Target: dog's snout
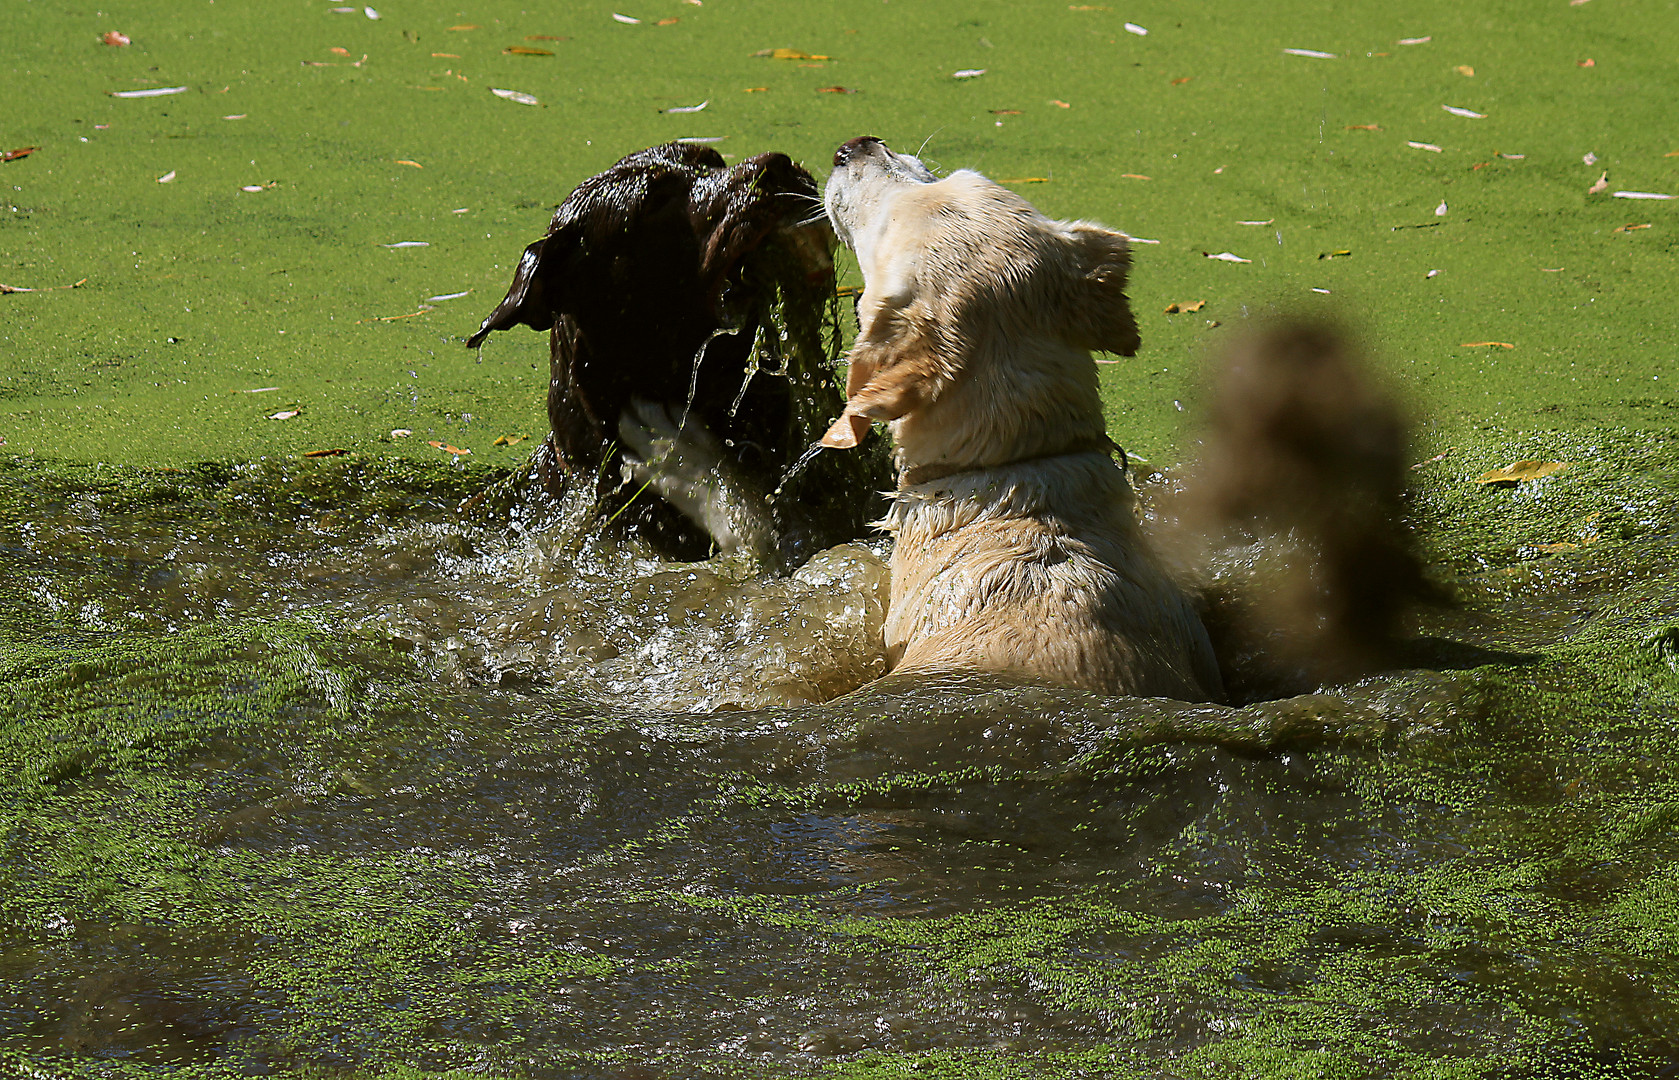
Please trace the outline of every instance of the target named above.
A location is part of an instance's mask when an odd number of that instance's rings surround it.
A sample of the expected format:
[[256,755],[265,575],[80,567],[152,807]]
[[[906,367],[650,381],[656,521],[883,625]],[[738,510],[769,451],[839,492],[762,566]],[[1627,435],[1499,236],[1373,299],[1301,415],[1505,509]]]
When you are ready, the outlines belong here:
[[844,166],[855,156],[876,145],[883,145],[883,140],[873,136],[861,136],[847,141],[837,149],[834,158],[834,164],[835,168]]

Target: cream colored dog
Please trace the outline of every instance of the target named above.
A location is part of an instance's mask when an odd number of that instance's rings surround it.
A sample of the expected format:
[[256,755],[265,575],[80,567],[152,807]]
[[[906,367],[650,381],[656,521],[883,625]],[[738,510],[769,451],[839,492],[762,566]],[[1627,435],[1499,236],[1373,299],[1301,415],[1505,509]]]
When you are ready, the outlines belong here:
[[888,421],[900,478],[886,526],[895,533],[886,644],[893,670],[979,670],[1014,673],[1109,693],[1201,700],[1220,696],[1220,675],[1208,638],[1191,604],[1145,546],[1135,519],[1133,494],[1104,429],[1092,348],[1133,355],[1140,341],[1124,292],[1130,254],[1125,236],[1089,222],[1051,220],[1012,192],[966,169],[940,180],[916,159],[867,136],[840,146],[825,194],[827,213],[840,239],[855,250],[866,283],[858,308],[859,334],[850,352],[846,408],[822,440],[830,448],[856,447],[872,420]]

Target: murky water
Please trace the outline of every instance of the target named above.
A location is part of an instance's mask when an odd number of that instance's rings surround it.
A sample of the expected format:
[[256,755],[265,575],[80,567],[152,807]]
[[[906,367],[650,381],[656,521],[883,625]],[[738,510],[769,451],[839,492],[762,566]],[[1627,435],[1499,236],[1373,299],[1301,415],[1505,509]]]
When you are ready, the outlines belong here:
[[11,468],[0,530],[0,666],[8,687],[0,890],[0,1062],[141,1076],[194,1064],[214,1074],[462,1069],[495,1076],[693,1076],[916,1069],[918,1075],[1670,1075],[1679,1059],[1673,736],[1679,687],[1679,539],[1654,516],[1610,556],[1507,560],[1457,581],[1468,602],[1419,628],[1414,668],[1243,708],[1097,696],[983,679],[876,681],[886,576],[876,549],[836,548],[785,580],[727,563],[672,565],[575,530],[564,514],[471,522],[452,509],[471,484],[326,461],[177,474],[71,476]]

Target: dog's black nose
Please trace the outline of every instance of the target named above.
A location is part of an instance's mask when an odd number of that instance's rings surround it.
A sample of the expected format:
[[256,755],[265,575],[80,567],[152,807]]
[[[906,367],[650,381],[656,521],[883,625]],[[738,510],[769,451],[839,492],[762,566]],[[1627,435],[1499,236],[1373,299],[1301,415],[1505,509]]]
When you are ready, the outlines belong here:
[[847,141],[836,150],[834,161],[834,167],[842,167],[855,155],[874,145],[885,145],[881,139],[871,136],[861,136]]

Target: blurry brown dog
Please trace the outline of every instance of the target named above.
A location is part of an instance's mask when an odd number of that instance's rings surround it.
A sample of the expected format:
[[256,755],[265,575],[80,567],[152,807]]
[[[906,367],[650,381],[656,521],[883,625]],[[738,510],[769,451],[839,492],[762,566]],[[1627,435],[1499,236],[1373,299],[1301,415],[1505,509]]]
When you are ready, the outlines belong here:
[[1199,700],[1220,697],[1220,673],[1207,635],[1189,599],[1159,564],[1139,534],[1131,489],[1105,432],[1092,349],[1133,355],[1140,341],[1124,292],[1130,262],[1126,237],[1096,224],[1052,220],[1010,191],[969,170],[938,179],[919,161],[867,136],[841,145],[824,195],[829,217],[840,239],[855,250],[864,278],[843,413],[822,440],[829,447],[854,447],[877,419],[890,423],[899,478],[886,525],[895,533],[886,646],[894,670],[980,670],[1021,674],[1107,693]]

